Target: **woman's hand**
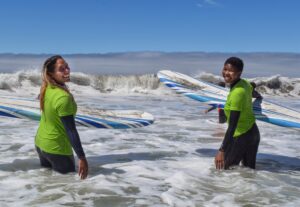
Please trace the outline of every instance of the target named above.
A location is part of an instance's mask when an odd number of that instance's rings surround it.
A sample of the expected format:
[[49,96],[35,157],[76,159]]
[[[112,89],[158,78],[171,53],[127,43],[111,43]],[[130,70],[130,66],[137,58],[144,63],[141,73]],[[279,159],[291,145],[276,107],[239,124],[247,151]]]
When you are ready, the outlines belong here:
[[215,157],[215,161],[216,169],[221,170],[219,169],[224,169],[224,163],[225,165],[224,156],[224,152],[222,151],[218,151],[218,152]]
[[88,163],[85,157],[84,158],[80,158],[79,160],[78,167],[78,175],[79,175],[81,179],[85,179],[87,177],[88,173]]

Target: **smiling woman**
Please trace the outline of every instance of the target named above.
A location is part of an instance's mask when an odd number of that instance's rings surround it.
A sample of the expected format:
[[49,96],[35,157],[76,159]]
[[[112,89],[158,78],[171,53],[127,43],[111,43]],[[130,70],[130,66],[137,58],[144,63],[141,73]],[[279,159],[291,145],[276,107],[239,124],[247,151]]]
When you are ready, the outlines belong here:
[[[40,98],[40,104],[41,110],[44,110],[44,98],[46,91],[47,87],[51,85],[59,88],[69,93],[69,91],[64,83],[70,81],[70,71],[68,66],[64,59],[60,56],[56,55],[49,58],[45,61],[42,73],[43,78],[43,82],[41,87]],[[64,70],[67,66],[68,70]]]
[[75,166],[72,148],[72,146],[79,159],[79,168],[78,172],[80,177],[83,179],[87,177],[88,171],[88,165],[75,124],[74,118],[77,110],[77,106],[73,97],[73,96],[68,89],[65,83],[70,81],[70,68],[64,59],[61,56],[57,55],[49,58],[45,61],[43,69],[43,82],[41,87],[40,96],[41,120],[35,139],[36,150],[37,150],[40,160],[41,166],[51,168],[56,171],[62,173],[75,172]]
[[70,69],[67,63],[62,59],[58,59],[56,63],[57,67],[57,70],[54,71],[53,77],[56,81],[58,83],[62,85],[66,82],[69,82],[70,80]]
[[252,98],[253,86],[246,80],[241,78],[244,65],[243,61],[239,58],[235,57],[231,57],[225,61],[222,73],[225,83],[230,84],[230,91],[227,97],[226,103],[224,107],[224,111],[228,122],[228,127],[222,144],[215,158],[215,164],[217,169],[227,169],[234,165],[238,165],[241,161],[244,166],[255,169],[257,152],[260,139],[259,131],[255,121],[252,104]]

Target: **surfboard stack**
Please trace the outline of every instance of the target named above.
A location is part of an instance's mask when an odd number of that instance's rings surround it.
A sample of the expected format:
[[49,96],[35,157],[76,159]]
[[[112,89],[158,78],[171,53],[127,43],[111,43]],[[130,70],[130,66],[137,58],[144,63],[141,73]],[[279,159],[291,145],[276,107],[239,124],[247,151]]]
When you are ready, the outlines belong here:
[[[228,93],[229,93],[228,89],[200,80],[191,77],[181,73],[175,72],[168,70],[160,70],[157,75],[159,79],[163,84],[181,94],[185,96],[209,105],[213,106],[224,107]],[[300,129],[300,112],[294,109],[288,108],[288,107],[273,103],[264,99],[261,103],[257,104],[253,104],[253,108],[255,115],[256,119],[272,124],[284,127]]]

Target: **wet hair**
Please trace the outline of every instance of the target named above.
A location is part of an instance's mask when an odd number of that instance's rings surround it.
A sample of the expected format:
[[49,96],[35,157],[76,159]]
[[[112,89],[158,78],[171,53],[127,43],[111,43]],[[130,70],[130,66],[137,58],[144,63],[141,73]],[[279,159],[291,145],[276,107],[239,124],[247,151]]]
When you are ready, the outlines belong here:
[[47,86],[49,85],[53,86],[58,87],[70,94],[71,94],[66,86],[62,86],[62,85],[57,83],[52,77],[51,74],[54,73],[56,63],[58,59],[60,59],[64,60],[62,56],[58,55],[54,55],[46,60],[44,63],[42,71],[42,85],[41,85],[39,98],[40,102],[40,108],[43,112],[44,110],[44,98]]
[[240,58],[236,57],[232,57],[228,58],[225,62],[224,65],[229,64],[233,66],[234,68],[240,72],[244,71],[243,70],[244,64],[242,60]]

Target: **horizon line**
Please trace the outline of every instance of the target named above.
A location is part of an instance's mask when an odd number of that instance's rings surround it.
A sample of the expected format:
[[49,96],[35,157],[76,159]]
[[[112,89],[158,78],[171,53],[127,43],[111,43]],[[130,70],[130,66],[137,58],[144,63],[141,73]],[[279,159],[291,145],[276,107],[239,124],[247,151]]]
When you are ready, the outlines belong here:
[[58,54],[70,56],[75,55],[98,55],[117,54],[126,54],[149,53],[155,53],[168,54],[177,53],[175,54],[182,53],[186,53],[186,54],[190,53],[194,53],[213,54],[299,54],[300,56],[300,52],[283,52],[279,51],[275,52],[265,51],[260,51],[244,52],[240,51],[234,52],[227,52],[209,51],[211,52],[203,51],[155,51],[146,50],[143,50],[139,51],[130,51],[110,52],[103,52],[79,53],[30,53],[4,52],[0,52],[0,55],[33,55],[38,56],[51,55]]

